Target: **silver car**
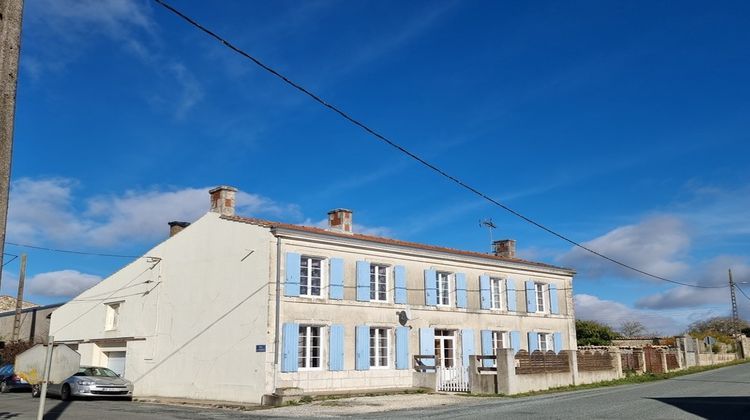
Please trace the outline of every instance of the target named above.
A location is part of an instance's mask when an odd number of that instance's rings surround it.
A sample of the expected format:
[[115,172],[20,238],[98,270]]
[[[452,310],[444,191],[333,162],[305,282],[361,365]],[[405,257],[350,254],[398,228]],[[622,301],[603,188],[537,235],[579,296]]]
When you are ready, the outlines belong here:
[[[78,373],[70,377],[60,384],[48,384],[47,393],[60,396],[61,400],[68,400],[74,397],[115,397],[132,398],[133,384],[129,381],[123,378],[108,368],[81,366]],[[40,386],[34,386],[32,389],[32,396],[37,397],[41,394]]]

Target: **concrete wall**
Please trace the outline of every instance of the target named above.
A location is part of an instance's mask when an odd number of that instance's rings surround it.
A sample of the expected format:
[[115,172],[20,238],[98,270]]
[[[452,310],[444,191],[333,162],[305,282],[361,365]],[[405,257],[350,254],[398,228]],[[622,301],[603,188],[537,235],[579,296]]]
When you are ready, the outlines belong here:
[[[46,342],[49,331],[50,320],[46,317],[62,304],[50,305],[23,309],[20,317],[21,325],[19,336],[19,340],[27,340],[35,342]],[[0,313],[0,341],[10,341],[12,337],[15,315],[15,310]]]
[[[312,391],[340,385],[347,389],[379,388],[384,386],[401,387],[415,387],[410,370],[400,371],[393,368],[393,362],[389,369],[373,369],[363,372],[355,370],[355,327],[361,324],[395,329],[398,325],[398,312],[408,308],[411,314],[409,343],[410,365],[412,355],[419,354],[419,327],[456,330],[473,329],[473,347],[476,353],[481,352],[480,330],[521,331],[521,348],[528,349],[526,332],[561,332],[563,349],[576,349],[572,299],[572,276],[567,272],[501,261],[356,241],[295,232],[281,232],[282,244],[281,259],[289,252],[326,258],[342,258],[344,262],[344,300],[332,300],[328,298],[327,278],[323,280],[324,292],[322,298],[290,297],[282,296],[280,308],[281,323],[291,322],[327,326],[341,323],[344,327],[345,358],[343,372],[313,371],[282,373],[276,369],[269,374],[267,391],[272,394],[276,388],[297,387]],[[401,265],[406,268],[408,304],[393,304],[393,277],[389,277],[389,302],[360,302],[356,300],[356,263],[359,259],[390,266]],[[429,268],[455,273],[466,273],[468,305],[465,309],[455,307],[455,283],[451,287],[451,306],[425,306],[424,281],[424,270]],[[485,274],[513,279],[517,290],[517,312],[480,309],[479,276]],[[557,285],[559,314],[526,313],[526,298],[523,284],[528,279]],[[458,337],[455,344],[458,361],[462,358],[462,340]],[[391,361],[395,358],[395,347],[391,345]],[[285,278],[284,263],[282,259],[281,278]],[[323,364],[327,361],[326,349],[323,348]],[[273,319],[273,307],[268,318]],[[269,302],[273,306],[274,300],[272,295]]]
[[576,356],[575,351],[562,351],[568,354],[569,368],[569,372],[553,373],[516,374],[515,369],[515,356],[511,349],[500,349],[497,353],[497,391],[499,394],[510,395],[533,391],[544,390],[557,387],[566,386],[574,384],[574,380],[576,369]]
[[[270,347],[267,315],[270,250],[274,241],[266,228],[222,220],[217,213],[208,213],[190,226],[145,254],[162,260],[138,259],[53,312],[51,328],[56,340],[77,342],[82,364],[106,365],[106,352],[116,349],[126,350],[125,377],[135,382],[135,396],[157,396],[259,402],[265,390],[264,373],[268,365],[268,353],[256,353],[256,344]],[[118,329],[105,332],[106,303],[121,302]]]

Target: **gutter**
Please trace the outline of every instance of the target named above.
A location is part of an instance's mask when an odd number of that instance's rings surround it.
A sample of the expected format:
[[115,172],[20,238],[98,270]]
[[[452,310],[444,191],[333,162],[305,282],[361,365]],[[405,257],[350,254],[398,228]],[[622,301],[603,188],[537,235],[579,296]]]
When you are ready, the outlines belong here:
[[277,241],[276,246],[276,276],[275,299],[275,322],[274,345],[274,364],[273,387],[273,392],[276,392],[277,376],[279,369],[279,357],[280,315],[280,305],[281,301],[280,297],[281,287],[281,278],[280,274],[281,264],[281,237],[276,236]]

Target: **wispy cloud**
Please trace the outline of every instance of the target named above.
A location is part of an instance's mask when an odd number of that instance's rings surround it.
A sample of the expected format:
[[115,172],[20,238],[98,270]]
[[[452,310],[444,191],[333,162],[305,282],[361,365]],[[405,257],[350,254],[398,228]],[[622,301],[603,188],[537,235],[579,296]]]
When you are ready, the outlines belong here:
[[[158,187],[142,190],[129,190],[119,194],[79,197],[77,193],[79,181],[65,178],[31,179],[22,178],[12,183],[9,212],[8,233],[9,240],[28,243],[85,244],[96,247],[105,247],[123,243],[149,243],[165,236],[167,222],[174,220],[193,221],[208,211],[208,187],[179,189]],[[300,218],[300,210],[296,205],[278,203],[266,197],[245,192],[237,192],[237,206],[239,214],[280,217]]]
[[198,80],[188,69],[181,60],[173,58],[164,53],[149,3],[141,0],[37,0],[27,3],[27,15],[32,29],[27,30],[34,41],[34,48],[27,48],[21,61],[23,70],[36,80],[48,72],[57,73],[64,72],[68,65],[77,60],[91,48],[103,42],[115,45],[138,60],[157,76],[159,88],[145,93],[143,98],[159,109],[169,109],[175,118],[182,119],[204,96],[203,89]]

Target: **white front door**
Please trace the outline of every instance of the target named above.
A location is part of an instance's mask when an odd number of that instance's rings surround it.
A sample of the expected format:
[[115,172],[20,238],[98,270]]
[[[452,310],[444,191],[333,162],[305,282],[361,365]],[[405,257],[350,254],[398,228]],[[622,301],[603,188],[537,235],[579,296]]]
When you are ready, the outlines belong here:
[[116,373],[121,376],[123,376],[125,371],[126,351],[116,351],[114,352],[107,352],[105,353],[108,359],[107,366],[108,368]]

